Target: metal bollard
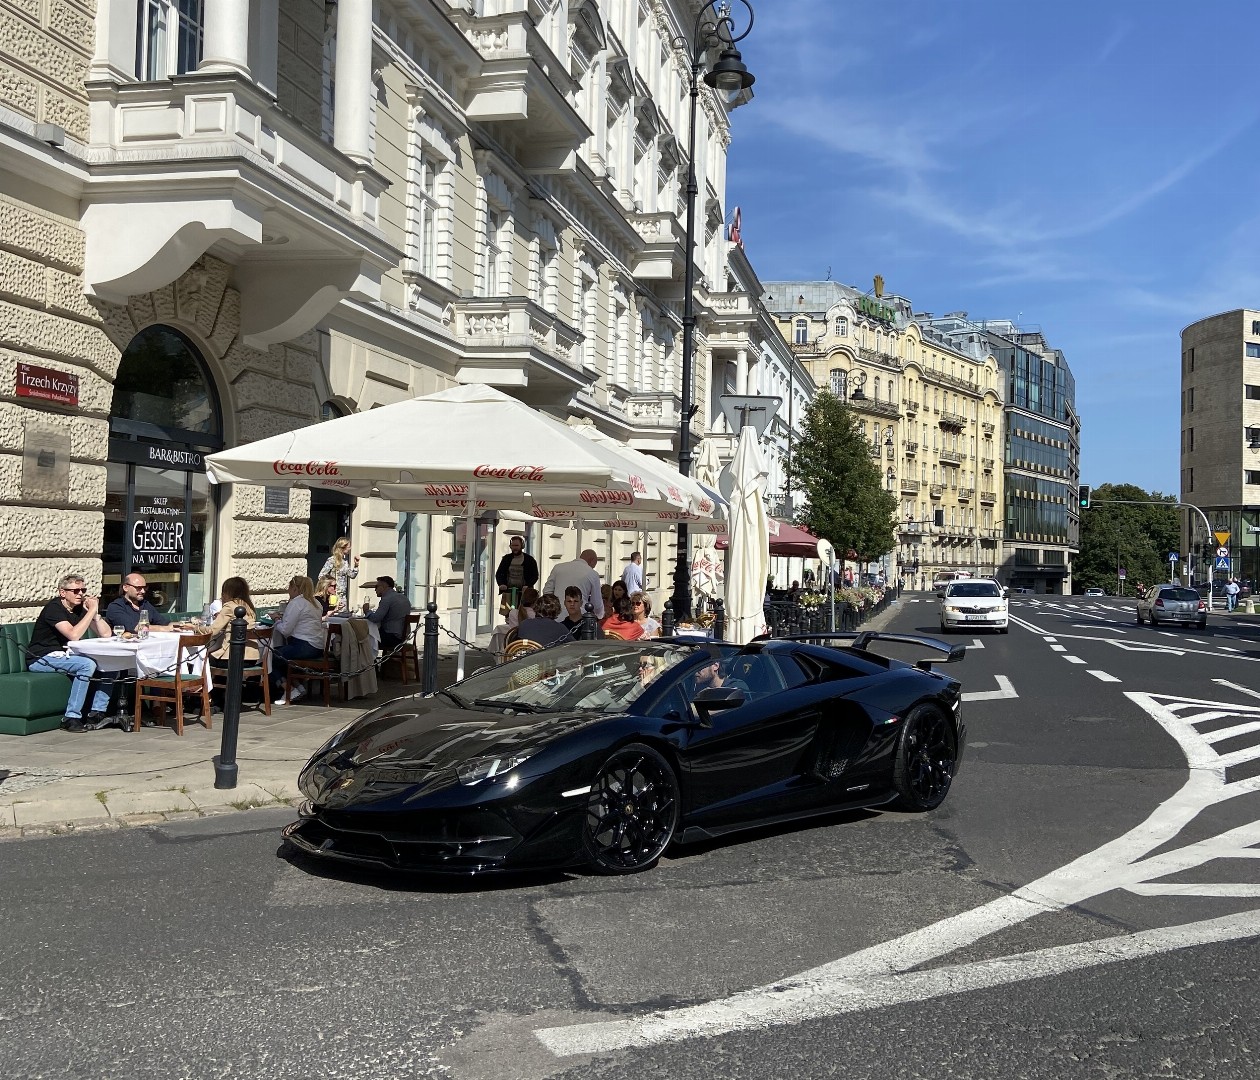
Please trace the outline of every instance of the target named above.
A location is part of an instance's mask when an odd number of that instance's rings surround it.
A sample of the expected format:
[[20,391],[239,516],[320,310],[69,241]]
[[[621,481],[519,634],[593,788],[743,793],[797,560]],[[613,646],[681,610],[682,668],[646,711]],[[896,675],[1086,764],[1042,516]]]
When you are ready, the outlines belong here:
[[721,598],[717,598],[714,602],[713,635],[715,640],[725,640],[726,620],[724,602]]
[[236,757],[243,679],[244,657],[247,628],[245,620],[246,609],[242,606],[237,606],[230,627],[229,647],[220,754],[213,758],[215,776],[214,785],[215,789],[231,789],[236,787],[238,772]]
[[599,624],[593,610],[593,606],[588,603],[585,608],[579,633],[579,640],[595,640],[599,633]]
[[673,637],[675,629],[674,618],[675,618],[673,604],[671,600],[667,600],[662,610],[661,629],[661,636],[666,637]]
[[439,632],[439,619],[437,613],[437,604],[429,601],[424,619],[423,644],[423,693],[430,694],[436,692],[437,686],[438,638]]

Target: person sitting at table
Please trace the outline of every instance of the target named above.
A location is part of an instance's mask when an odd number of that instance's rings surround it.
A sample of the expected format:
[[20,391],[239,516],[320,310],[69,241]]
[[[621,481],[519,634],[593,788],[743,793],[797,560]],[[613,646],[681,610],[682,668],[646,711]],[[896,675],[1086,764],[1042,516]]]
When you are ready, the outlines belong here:
[[97,729],[108,723],[109,694],[99,687],[94,691],[91,710],[85,719],[82,713],[92,678],[97,669],[95,662],[86,656],[72,654],[65,648],[69,642],[79,640],[93,628],[100,637],[112,637],[112,629],[99,610],[99,597],[87,595],[83,576],[71,572],[60,580],[57,597],[48,601],[35,621],[31,641],[26,647],[27,669],[36,672],[60,672],[72,680],[61,729],[75,733]]
[[520,622],[526,619],[537,617],[534,607],[539,595],[538,591],[531,587],[525,587],[520,593],[520,600],[517,606],[509,611],[506,619],[506,623],[509,629],[519,626]]
[[650,598],[642,591],[636,591],[630,595],[633,620],[642,628],[642,637],[651,638],[658,636],[660,627],[660,622],[651,616],[651,605]]
[[147,584],[143,574],[130,573],[123,580],[120,595],[107,606],[105,616],[112,627],[123,626],[127,632],[135,633],[142,613],[147,613],[151,630],[161,632],[175,631],[170,618],[151,603],[147,597]]
[[634,620],[634,613],[631,601],[628,596],[623,596],[616,604],[616,609],[613,614],[604,619],[601,626],[605,633],[626,640],[635,640],[644,636],[644,628]]
[[321,615],[326,616],[333,613],[337,607],[336,579],[330,575],[320,577],[314,588],[315,599],[321,610]]
[[545,647],[559,642],[572,640],[570,632],[557,618],[560,612],[560,600],[552,593],[543,593],[537,600],[534,606],[535,617],[521,620],[517,628],[517,640],[533,641]]
[[323,656],[326,636],[326,629],[311,579],[303,574],[292,577],[288,585],[289,601],[285,604],[283,613],[274,626],[274,633],[283,638],[283,644],[273,647],[271,673],[272,696],[278,705],[293,704],[307,693],[303,682],[294,683],[289,698],[285,698],[283,690],[290,661],[313,660]]
[[[210,666],[217,668],[227,668],[231,625],[235,615],[235,609],[242,606],[245,610],[245,619],[247,630],[257,627],[257,616],[247,581],[241,577],[230,577],[223,582],[220,598],[221,609],[207,628],[210,638],[207,648]],[[257,641],[247,640],[244,647],[245,667],[258,666],[261,655]],[[212,705],[221,709],[223,703],[224,687],[215,686],[211,692]]]
[[394,578],[381,574],[372,585],[380,602],[373,611],[368,601],[363,604],[363,612],[369,621],[380,626],[380,643],[382,651],[387,654],[392,653],[402,644],[406,637],[410,605],[404,596],[396,591]]

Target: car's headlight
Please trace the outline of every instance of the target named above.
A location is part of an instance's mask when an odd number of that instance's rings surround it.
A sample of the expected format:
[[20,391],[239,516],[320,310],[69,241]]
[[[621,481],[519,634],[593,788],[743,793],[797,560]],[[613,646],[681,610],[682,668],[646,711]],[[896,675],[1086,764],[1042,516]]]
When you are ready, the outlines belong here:
[[499,776],[519,766],[532,756],[532,752],[517,752],[519,753],[476,758],[463,762],[455,767],[460,783],[470,787],[484,780]]

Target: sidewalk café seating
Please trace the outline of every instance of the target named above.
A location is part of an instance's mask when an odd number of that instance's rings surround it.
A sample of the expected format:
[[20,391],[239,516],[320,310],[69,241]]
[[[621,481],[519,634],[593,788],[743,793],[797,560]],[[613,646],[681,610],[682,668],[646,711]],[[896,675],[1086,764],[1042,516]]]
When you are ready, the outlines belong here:
[[[268,676],[269,664],[268,653],[273,632],[273,628],[269,626],[258,626],[246,630],[246,643],[253,642],[258,643],[259,661],[255,664],[251,664],[247,655],[243,675],[243,685],[255,680],[261,681],[262,707],[265,715],[271,716],[270,680]],[[211,666],[211,684],[213,688],[226,687],[227,679],[227,667]]]
[[393,663],[398,666],[402,683],[406,685],[409,681],[409,668],[414,672],[415,682],[421,682],[420,665],[420,651],[417,647],[416,640],[423,614],[419,612],[413,612],[408,616],[403,644],[392,655],[381,661],[380,668],[383,675],[385,666]]
[[330,686],[334,679],[341,689],[342,700],[345,701],[345,691],[341,681],[341,664],[340,655],[342,624],[329,622],[326,627],[326,637],[323,655],[318,659],[289,660],[285,680],[285,699],[290,700],[293,683],[321,682],[323,689],[323,702],[325,707],[330,707]]
[[210,682],[207,674],[208,664],[205,657],[194,655],[197,649],[204,649],[212,636],[207,633],[180,633],[174,672],[137,679],[135,690],[135,707],[133,731],[140,731],[142,708],[146,701],[159,707],[164,715],[167,706],[173,704],[175,711],[175,733],[182,736],[184,732],[184,695],[195,692],[201,699],[201,711],[200,718],[208,730],[212,725],[209,694]]
[[55,729],[60,725],[69,696],[70,682],[68,677],[59,673],[27,671],[25,648],[31,640],[34,621],[0,625],[0,734],[27,735]]

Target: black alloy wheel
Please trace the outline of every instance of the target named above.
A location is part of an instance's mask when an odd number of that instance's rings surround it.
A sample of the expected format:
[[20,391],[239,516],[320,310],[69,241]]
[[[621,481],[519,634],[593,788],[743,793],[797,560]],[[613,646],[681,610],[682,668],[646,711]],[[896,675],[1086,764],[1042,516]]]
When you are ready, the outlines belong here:
[[610,874],[627,874],[646,870],[653,866],[672,841],[679,817],[679,786],[677,777],[667,760],[655,750],[643,744],[627,744],[614,752],[600,768],[592,785],[583,832],[583,843],[590,865],[599,872]]
[[894,762],[893,783],[898,794],[900,809],[921,812],[935,809],[945,800],[951,785],[957,760],[957,740],[953,725],[937,706],[925,704],[914,707],[905,719]]

